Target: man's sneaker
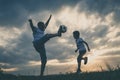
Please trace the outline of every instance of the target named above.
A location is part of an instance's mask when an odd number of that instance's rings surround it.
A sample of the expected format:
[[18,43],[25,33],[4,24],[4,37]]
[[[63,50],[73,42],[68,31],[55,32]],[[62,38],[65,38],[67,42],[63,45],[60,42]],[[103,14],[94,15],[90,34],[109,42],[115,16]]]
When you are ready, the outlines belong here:
[[84,60],[84,64],[86,65],[88,61],[88,57],[85,57]]
[[58,36],[61,37],[62,35],[62,26],[60,26],[58,30]]

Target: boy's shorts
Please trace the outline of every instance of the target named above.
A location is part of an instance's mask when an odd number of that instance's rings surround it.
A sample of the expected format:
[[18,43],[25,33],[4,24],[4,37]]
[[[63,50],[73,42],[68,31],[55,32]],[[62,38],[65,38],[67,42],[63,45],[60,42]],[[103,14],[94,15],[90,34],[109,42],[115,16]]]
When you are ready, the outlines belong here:
[[86,51],[87,50],[82,50],[84,51],[79,51],[79,56],[82,57],[85,55]]
[[40,39],[36,41],[33,41],[33,45],[37,52],[38,51],[40,54],[41,52],[45,47],[44,44],[50,39],[49,35],[45,34],[47,35],[44,36]]
[[36,51],[40,53],[41,60],[44,61],[47,59],[46,54],[45,45],[44,44],[50,39],[49,35],[45,34],[47,35],[44,36],[40,39],[36,41],[33,41],[33,45],[36,50]]
[[50,38],[48,34],[45,35],[41,38],[39,40],[33,41],[33,44],[36,45],[42,45],[46,43]]
[[77,60],[79,63],[81,59],[82,59],[86,52],[86,50],[82,50],[81,52],[79,49],[79,54],[77,58]]
[[79,50],[79,55],[83,56],[86,52],[86,50]]

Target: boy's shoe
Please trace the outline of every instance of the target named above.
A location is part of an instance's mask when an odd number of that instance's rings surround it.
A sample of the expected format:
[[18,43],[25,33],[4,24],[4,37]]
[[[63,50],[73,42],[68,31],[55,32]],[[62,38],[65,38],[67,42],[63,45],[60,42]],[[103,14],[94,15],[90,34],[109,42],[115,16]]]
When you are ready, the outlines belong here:
[[86,65],[88,61],[88,57],[85,57],[84,60],[84,64]]
[[77,74],[81,74],[81,70],[77,70],[76,73]]
[[58,36],[61,37],[62,35],[62,26],[60,26],[58,30]]

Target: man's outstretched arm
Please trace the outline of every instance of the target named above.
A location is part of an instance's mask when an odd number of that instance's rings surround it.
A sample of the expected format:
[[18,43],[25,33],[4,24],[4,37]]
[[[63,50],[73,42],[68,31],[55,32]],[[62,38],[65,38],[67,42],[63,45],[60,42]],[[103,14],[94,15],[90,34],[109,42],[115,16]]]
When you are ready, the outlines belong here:
[[52,16],[51,14],[50,16],[46,23],[45,22],[46,27],[45,27],[46,29]]
[[33,24],[32,19],[27,20],[29,21],[30,25],[30,26],[33,32],[34,27]]

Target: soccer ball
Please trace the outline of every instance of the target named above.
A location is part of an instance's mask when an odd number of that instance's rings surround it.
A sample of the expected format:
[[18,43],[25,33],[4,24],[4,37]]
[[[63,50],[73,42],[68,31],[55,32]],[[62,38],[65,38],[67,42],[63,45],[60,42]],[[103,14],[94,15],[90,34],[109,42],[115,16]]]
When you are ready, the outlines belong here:
[[61,29],[61,32],[64,33],[67,31],[67,27],[64,25],[60,25]]

